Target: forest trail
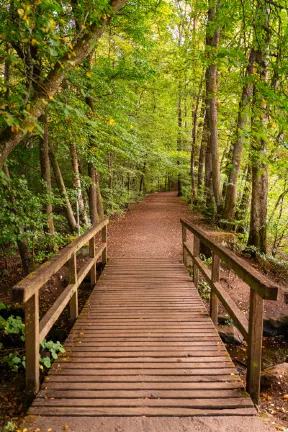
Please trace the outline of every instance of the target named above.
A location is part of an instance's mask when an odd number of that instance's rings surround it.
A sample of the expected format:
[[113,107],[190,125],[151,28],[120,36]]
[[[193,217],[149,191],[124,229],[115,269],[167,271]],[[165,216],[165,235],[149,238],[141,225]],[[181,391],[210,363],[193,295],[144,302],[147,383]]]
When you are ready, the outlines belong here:
[[149,195],[142,201],[131,208],[124,216],[114,224],[112,219],[109,225],[108,236],[108,251],[109,257],[149,257],[181,259],[182,247],[180,218],[186,218],[191,214],[187,205],[177,197],[177,192],[161,192]]
[[[181,261],[181,226],[178,220],[189,213],[188,208],[177,198],[175,193],[161,193],[151,195],[135,207],[118,223],[111,228],[108,243],[110,260],[65,344],[66,354],[54,363],[53,367],[31,407],[25,426],[32,430],[37,427],[41,430],[86,432],[90,431],[113,432],[179,432],[250,431],[259,432],[267,429],[258,417],[251,401],[243,392],[243,386],[236,370],[209,317],[205,307]],[[118,229],[121,235],[115,235]]]

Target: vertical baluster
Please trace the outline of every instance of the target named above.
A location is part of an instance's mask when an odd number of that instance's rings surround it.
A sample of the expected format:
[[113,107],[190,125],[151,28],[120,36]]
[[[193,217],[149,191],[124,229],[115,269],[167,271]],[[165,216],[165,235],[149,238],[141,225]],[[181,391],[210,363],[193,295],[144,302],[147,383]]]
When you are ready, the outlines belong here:
[[[69,284],[77,284],[77,266],[76,255],[74,252],[71,258],[70,258],[68,262],[69,276]],[[71,298],[69,303],[70,311],[70,317],[71,321],[75,321],[77,319],[78,315],[78,288],[77,288]]]
[[107,263],[107,225],[105,225],[102,229],[102,243],[105,244],[106,244],[106,246],[102,254],[102,263],[104,267]]
[[[194,258],[199,257],[200,251],[200,239],[194,235],[193,246],[193,256],[196,257]],[[197,266],[193,260],[193,279],[195,287],[198,288],[199,276],[199,270]]]
[[[213,288],[211,288],[210,303],[210,315],[213,322],[216,327],[218,323],[218,300],[217,296],[213,290]],[[218,255],[213,252],[212,257],[212,267],[211,278],[212,282],[219,282],[220,278],[220,260]]]
[[[94,287],[96,283],[97,278],[96,267],[96,262],[92,267],[90,271],[90,275],[91,285]],[[89,244],[89,254],[90,258],[94,258],[95,256],[95,236],[94,236],[90,239]]]
[[184,246],[185,242],[186,244],[187,238],[187,233],[186,228],[183,224],[182,226],[182,239],[183,255],[183,262],[186,267],[187,265],[187,252]]
[[37,291],[33,296],[29,298],[25,305],[25,341],[26,383],[26,387],[27,391],[31,396],[37,393],[39,389],[39,294]]
[[248,353],[247,386],[247,390],[255,404],[258,404],[260,393],[261,366],[262,356],[263,323],[264,307],[264,301],[259,295],[250,288],[250,297],[249,320],[249,336]]

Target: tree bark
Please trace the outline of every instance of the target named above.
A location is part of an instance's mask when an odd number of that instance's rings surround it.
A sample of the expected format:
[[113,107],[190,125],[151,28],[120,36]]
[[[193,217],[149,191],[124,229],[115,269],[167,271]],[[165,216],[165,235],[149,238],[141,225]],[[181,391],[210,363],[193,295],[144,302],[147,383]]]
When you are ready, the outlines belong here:
[[[217,100],[217,67],[212,56],[214,56],[219,44],[220,34],[220,29],[215,27],[219,4],[219,0],[209,0],[208,20],[206,34],[206,47],[208,47],[208,52],[207,56],[210,64],[208,66],[206,70],[206,96],[208,117],[209,135],[209,148],[211,153],[212,171],[212,177],[213,193],[215,202],[218,212],[222,204],[222,199],[220,191],[220,169],[218,143],[218,129],[217,125],[218,121]],[[210,160],[210,155],[208,157]]]
[[208,139],[208,117],[207,110],[205,110],[204,117],[204,121],[202,135],[201,144],[199,154],[198,166],[197,185],[197,201],[199,201],[202,199],[203,191],[203,175],[204,171],[206,154],[206,150]]
[[192,205],[196,200],[197,193],[196,188],[195,163],[197,151],[197,145],[198,123],[198,112],[201,98],[202,88],[202,78],[201,76],[201,81],[199,86],[199,90],[197,96],[194,109],[192,113],[192,125],[193,123],[192,132],[192,141],[191,156],[190,163],[191,185],[191,190],[192,188],[191,195],[192,193],[191,199]]
[[268,61],[267,57],[270,38],[269,18],[270,12],[270,7],[266,0],[259,0],[257,9],[254,32],[257,43],[255,63],[259,74],[259,80],[254,87],[253,104],[252,133],[252,150],[251,154],[252,172],[252,192],[250,222],[250,228],[247,246],[251,246],[256,247],[259,252],[265,254],[267,250],[267,209],[268,187],[268,173],[266,160],[267,146],[267,142],[265,135],[266,124],[268,119],[267,112],[267,103],[262,94],[261,88],[259,88],[259,82],[266,82],[268,79]]
[[95,44],[102,35],[106,25],[110,22],[114,15],[118,13],[121,8],[126,4],[127,0],[110,0],[109,3],[111,12],[104,14],[86,30],[74,45],[74,52],[73,61],[71,61],[70,55],[66,54],[61,58],[57,62],[46,78],[41,84],[41,86],[30,100],[31,109],[29,115],[23,118],[20,123],[20,127],[17,132],[13,132],[9,126],[0,134],[0,166],[2,166],[11,152],[22,140],[26,135],[35,125],[37,120],[41,115],[50,99],[55,95],[60,87],[63,80],[68,72],[84,60],[95,48]]
[[50,170],[49,149],[49,142],[48,121],[48,117],[46,113],[40,117],[40,121],[42,122],[44,131],[43,136],[44,137],[40,137],[39,150],[40,157],[41,177],[44,183],[45,192],[47,196],[47,204],[44,205],[43,211],[47,216],[47,225],[45,228],[48,234],[52,235],[54,234],[53,211],[52,205],[50,201],[52,195],[51,176]]
[[[177,113],[178,121],[177,142],[177,150],[179,153],[182,149],[182,103],[181,90],[181,86],[179,82],[178,89],[178,98]],[[180,162],[179,157],[177,161],[178,169],[178,181],[177,179],[178,187],[178,196],[182,196],[182,184],[180,170]]]
[[88,171],[91,181],[89,189],[89,199],[90,217],[92,225],[93,225],[99,222],[99,218],[97,206],[97,178],[96,171],[93,164],[89,162],[88,167]]
[[237,124],[236,131],[236,139],[234,143],[231,164],[232,166],[229,170],[228,182],[226,188],[225,203],[223,213],[223,219],[229,223],[234,220],[236,210],[237,190],[237,185],[242,155],[245,131],[248,123],[249,117],[247,110],[251,98],[253,94],[253,85],[250,78],[253,73],[253,69],[256,56],[254,49],[252,49],[250,53],[249,59],[246,71],[246,78],[244,87],[243,87],[241,99],[239,103]]
[[49,155],[54,174],[55,179],[57,184],[57,186],[61,194],[64,199],[65,203],[66,218],[69,226],[72,232],[76,231],[77,229],[77,223],[74,216],[71,204],[69,199],[64,181],[62,175],[58,162],[51,145],[49,145]]
[[81,184],[80,174],[79,167],[77,151],[76,146],[74,142],[69,143],[69,147],[71,158],[74,180],[75,189],[78,193],[79,191],[78,198],[79,208],[82,222],[84,225],[88,225],[88,219],[84,202]]

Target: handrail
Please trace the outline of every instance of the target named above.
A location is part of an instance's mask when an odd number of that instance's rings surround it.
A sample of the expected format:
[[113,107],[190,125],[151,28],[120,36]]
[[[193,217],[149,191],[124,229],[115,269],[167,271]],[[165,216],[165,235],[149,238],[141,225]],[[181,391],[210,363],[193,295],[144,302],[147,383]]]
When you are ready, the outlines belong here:
[[[205,232],[188,221],[181,219],[182,229],[183,257],[183,262],[187,267],[187,260],[188,256],[192,259],[193,267],[193,282],[198,289],[199,270],[211,288],[210,305],[210,316],[216,327],[218,323],[218,301],[220,301],[233,320],[235,326],[239,329],[248,345],[247,384],[247,390],[255,404],[258,404],[260,392],[263,329],[264,299],[277,300],[278,292],[278,286],[261,274],[250,265],[231,251],[215,242]],[[250,298],[249,321],[223,287],[220,282],[220,259],[244,281],[250,286]],[[211,272],[200,258],[200,248],[201,242],[212,251],[212,270]],[[187,242],[187,230],[193,235],[193,253],[190,249]]]
[[[104,266],[107,261],[107,226],[109,222],[108,217],[94,226],[67,246],[12,288],[12,301],[23,303],[25,311],[25,336],[26,390],[32,394],[36,394],[39,389],[39,345],[43,340],[61,314],[68,303],[70,308],[70,318],[73,322],[78,316],[78,288],[88,273],[90,273],[91,283],[94,287],[96,283],[96,262],[102,255],[102,262]],[[63,267],[68,262],[69,276],[68,285],[45,315],[39,323],[39,292],[41,287],[58,271]],[[76,253],[89,241],[89,259],[77,274],[77,260]],[[96,241],[95,236],[101,231],[102,233],[102,244],[95,251]]]
[[203,243],[221,258],[234,272],[256,292],[260,295],[260,297],[266,300],[277,300],[278,290],[278,286],[276,285],[266,277],[260,273],[245,261],[239,257],[233,252],[212,240],[204,231],[188,222],[187,220],[181,220],[182,225],[199,238],[202,243]]

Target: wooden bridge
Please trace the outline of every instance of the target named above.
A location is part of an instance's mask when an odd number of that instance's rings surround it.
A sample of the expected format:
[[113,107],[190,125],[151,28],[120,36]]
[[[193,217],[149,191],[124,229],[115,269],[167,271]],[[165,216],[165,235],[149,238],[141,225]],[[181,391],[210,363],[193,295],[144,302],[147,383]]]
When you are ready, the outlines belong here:
[[[277,288],[244,261],[212,240],[202,231],[187,221],[182,221],[183,243],[183,263],[167,258],[114,258],[109,261],[86,305],[78,318],[78,305],[77,290],[86,275],[90,273],[92,284],[96,284],[96,261],[101,257],[105,265],[107,261],[107,230],[108,220],[106,219],[73,242],[13,289],[13,299],[24,303],[26,318],[26,365],[27,391],[37,395],[29,411],[30,414],[44,416],[216,416],[250,416],[256,414],[253,402],[258,403],[261,366],[263,307],[263,299],[277,300]],[[76,321],[72,331],[65,343],[66,353],[55,362],[39,393],[39,345],[69,302],[71,319]],[[218,317],[218,301],[221,302],[248,343],[247,394],[236,370],[215,328]],[[251,286],[249,322],[219,282],[220,260]],[[40,288],[67,262],[69,266],[69,283],[59,298],[39,323],[38,297]],[[199,272],[211,288],[210,317],[197,291]],[[88,241],[90,246],[90,257],[77,275],[76,254]],[[212,270],[208,269],[200,258],[200,246],[201,242],[212,251]],[[187,270],[187,266],[193,270],[193,282]],[[100,245],[96,246],[100,231],[102,235]]]

